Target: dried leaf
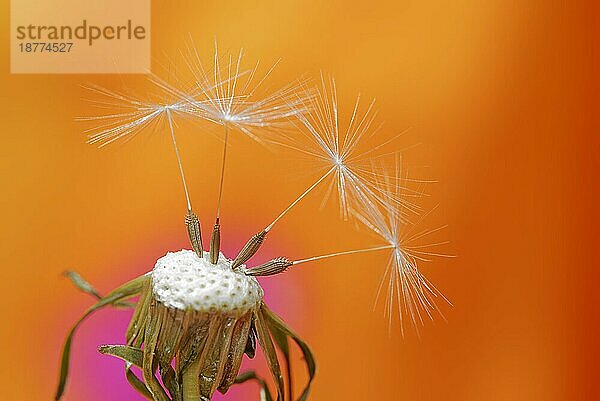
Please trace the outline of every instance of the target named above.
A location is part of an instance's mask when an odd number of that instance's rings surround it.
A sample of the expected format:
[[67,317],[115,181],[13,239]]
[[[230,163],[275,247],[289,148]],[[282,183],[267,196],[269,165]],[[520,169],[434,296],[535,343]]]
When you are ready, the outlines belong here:
[[289,399],[292,400],[293,398],[293,386],[290,357],[289,343],[288,338],[286,334],[279,330],[273,330],[271,327],[271,334],[276,345],[281,350],[284,357],[286,377],[287,384],[289,395]]
[[[316,371],[316,365],[313,354],[307,344],[301,339],[273,312],[263,303],[261,308],[274,339],[289,363],[289,348],[287,344],[287,337],[291,338],[299,347],[305,360],[309,376],[308,382],[301,395],[298,399],[298,401],[305,401],[309,395],[311,384],[314,378]],[[288,378],[288,382],[290,382],[291,378]],[[287,374],[290,374],[289,369]],[[290,389],[290,396],[291,394],[291,387]],[[286,337],[285,341],[282,340]]]
[[165,391],[160,384],[154,373],[155,372],[155,368],[158,364],[158,360],[155,356],[155,351],[162,324],[162,314],[156,310],[156,306],[153,302],[150,307],[150,321],[146,326],[146,330],[144,336],[143,363],[142,368],[144,380],[153,396],[156,401],[168,401],[169,399]]
[[182,380],[183,400],[196,400],[201,395],[200,376],[202,367],[212,348],[215,343],[222,322],[222,318],[218,316],[214,316],[210,319],[205,320],[209,322],[208,329],[205,335],[198,339],[199,343],[193,346],[197,348],[192,354],[191,358],[185,368],[181,370],[180,376]]
[[152,295],[152,281],[148,280],[144,285],[142,289],[135,309],[126,332],[127,344],[140,348],[143,341],[145,323],[148,318],[149,308],[150,303],[153,298]]
[[136,366],[142,369],[143,361],[143,351],[139,348],[123,345],[104,345],[99,348],[99,352],[105,355],[113,356],[121,359],[128,363]]
[[269,327],[266,321],[267,318],[262,307],[254,313],[256,317],[255,322],[258,334],[258,339],[276,384],[277,390],[277,401],[283,401],[285,397],[283,378],[277,355],[271,336]]
[[75,331],[84,320],[97,310],[127,298],[134,296],[139,293],[148,277],[141,276],[121,286],[109,293],[109,294],[87,310],[84,314],[74,325],[68,333],[63,349],[61,359],[61,367],[55,400],[59,400],[63,395],[68,376],[72,341]]
[[219,385],[218,389],[221,393],[225,394],[234,382],[240,369],[240,368],[249,336],[249,335],[253,312],[248,312],[237,321],[233,330],[231,342],[228,348],[227,360],[224,367],[223,376]]
[[98,291],[88,282],[82,278],[80,274],[74,271],[64,271],[64,275],[69,278],[76,287],[82,291],[91,295],[100,300],[102,297]]
[[121,359],[126,362],[126,377],[131,386],[143,396],[149,400],[153,400],[152,395],[142,380],[139,379],[131,370],[132,365],[142,369],[143,359],[143,351],[139,348],[123,345],[104,345],[99,348],[99,352],[105,355],[113,356]]
[[236,384],[240,384],[248,381],[253,380],[257,381],[260,386],[261,401],[273,401],[273,399],[267,384],[265,380],[256,375],[255,371],[248,371],[238,375],[235,381]]
[[220,383],[225,366],[233,332],[235,325],[235,318],[224,318],[214,339],[208,350],[203,363],[199,378],[200,386],[200,394],[208,399],[210,399]]
[[[102,298],[101,294],[87,281],[78,273],[74,271],[65,271],[64,275],[71,280],[71,281],[77,288],[83,292],[91,295],[98,300]],[[117,302],[112,306],[127,308],[131,308],[135,306],[135,303],[121,302]]]
[[253,359],[255,355],[256,349],[256,328],[254,323],[252,320],[251,324],[248,339],[244,353],[251,359]]
[[177,376],[174,370],[170,364],[164,365],[160,362],[160,373],[162,380],[170,394],[173,401],[181,401],[183,396],[181,387],[180,387]]
[[126,365],[126,377],[129,383],[136,391],[149,400],[154,401],[154,399],[143,381],[141,380],[134,374],[129,365]]

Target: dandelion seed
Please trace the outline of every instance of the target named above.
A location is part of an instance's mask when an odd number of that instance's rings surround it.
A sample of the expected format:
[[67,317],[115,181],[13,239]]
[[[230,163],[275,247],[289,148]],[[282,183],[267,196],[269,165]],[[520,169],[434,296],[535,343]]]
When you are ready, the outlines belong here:
[[[443,315],[436,302],[441,299],[450,304],[449,300],[418,270],[418,261],[428,261],[424,256],[451,256],[440,253],[426,251],[432,247],[447,244],[447,242],[441,242],[424,245],[413,245],[413,242],[441,229],[442,228],[415,233],[413,228],[418,226],[419,221],[414,224],[408,223],[401,218],[402,212],[397,205],[389,205],[383,207],[374,202],[368,201],[363,203],[360,210],[352,208],[352,212],[357,219],[388,243],[391,250],[387,267],[381,281],[377,292],[376,303],[379,298],[383,287],[387,281],[387,291],[384,311],[388,317],[390,325],[395,302],[398,312],[402,333],[404,335],[405,316],[409,319],[418,334],[418,324],[423,325],[425,316],[433,320],[434,314]],[[377,184],[380,191],[389,193],[390,197],[401,198],[401,186],[396,184],[403,179],[398,161],[393,177],[384,172]],[[422,215],[420,221],[427,215]]]
[[374,176],[363,163],[370,151],[361,154],[357,150],[362,139],[375,133],[379,127],[375,125],[374,99],[364,112],[360,113],[360,96],[358,96],[348,125],[345,130],[340,128],[337,92],[335,81],[332,77],[327,78],[321,73],[321,85],[317,95],[306,100],[305,108],[310,112],[296,116],[299,120],[298,129],[299,135],[284,137],[280,144],[308,156],[311,160],[315,161],[331,180],[328,186],[327,194],[331,193],[335,186],[338,194],[340,213],[344,220],[348,218],[348,210],[357,197],[361,197],[370,192],[369,187]]
[[[97,125],[86,131],[89,136],[88,143],[103,147],[116,141],[130,139],[140,133],[151,128],[157,129],[157,125],[162,125],[166,122],[175,152],[187,206],[187,212],[185,221],[192,246],[200,257],[202,253],[202,241],[199,221],[192,209],[189,193],[174,127],[173,114],[176,113],[182,115],[188,114],[188,104],[194,100],[188,94],[169,85],[155,76],[150,76],[149,81],[155,89],[159,89],[159,94],[153,96],[155,101],[148,101],[134,96],[116,92],[94,86],[88,87],[91,92],[100,96],[100,98],[91,100],[92,103],[103,108],[111,108],[111,113],[98,116],[80,118],[79,120],[93,122]],[[159,102],[160,97],[163,101]]]
[[[374,124],[376,114],[373,110],[374,100],[363,114],[359,113],[360,95],[357,99],[347,130],[341,131],[339,127],[337,92],[334,78],[327,79],[321,73],[321,88],[314,94],[300,95],[301,108],[306,111],[295,116],[299,122],[295,136],[280,135],[281,139],[277,143],[308,156],[319,164],[319,169],[326,172],[311,185],[290,204],[268,225],[261,232],[250,239],[239,253],[234,262],[234,266],[244,263],[257,252],[266,235],[274,226],[281,219],[303,199],[324,181],[330,180],[328,187],[327,194],[331,193],[334,187],[337,188],[340,212],[344,219],[348,219],[350,207],[360,201],[372,200],[386,205],[394,202],[374,189],[377,176],[366,163],[367,158],[375,149],[360,153],[356,151],[363,137],[373,135],[377,130]],[[384,143],[375,148],[382,147]]]
[[[410,225],[401,218],[402,213],[396,205],[388,203],[384,207],[369,198],[375,194],[385,194],[390,199],[402,199],[402,186],[398,184],[407,178],[401,174],[400,163],[396,158],[396,167],[394,176],[388,174],[384,168],[376,175],[380,178],[375,180],[373,185],[376,190],[360,197],[356,208],[351,208],[350,212],[363,224],[389,244],[332,253],[295,260],[280,257],[250,269],[249,274],[257,276],[265,276],[282,273],[292,266],[336,257],[389,250],[390,254],[387,266],[377,291],[376,302],[386,281],[388,285],[384,310],[391,325],[393,311],[395,304],[398,310],[402,334],[404,335],[405,317],[409,319],[418,334],[418,324],[423,325],[425,316],[433,321],[434,313],[444,317],[436,302],[441,299],[450,304],[448,300],[418,269],[418,261],[429,261],[429,257],[452,257],[443,253],[430,251],[430,248],[447,244],[447,241],[414,246],[415,241],[442,229],[444,227],[418,232],[413,229],[419,224]],[[423,215],[420,220],[427,216]]]
[[[195,46],[191,41],[187,51],[186,61],[194,77],[198,90],[190,111],[207,120],[224,126],[224,141],[215,222],[212,235],[211,252],[213,261],[220,250],[220,215],[230,128],[238,131],[261,143],[265,142],[263,136],[266,130],[277,131],[289,126],[289,119],[306,111],[302,107],[304,99],[298,96],[298,89],[307,82],[303,79],[287,85],[270,93],[264,94],[260,90],[279,62],[272,65],[261,78],[257,78],[258,61],[251,70],[242,70],[243,49],[235,56],[229,54],[224,57],[224,62],[220,57],[218,47],[215,41],[212,74],[203,64]],[[256,133],[259,128],[261,133]]]
[[237,55],[227,54],[222,57],[215,42],[212,70],[204,65],[194,43],[190,42],[184,58],[194,78],[197,90],[194,94],[195,101],[189,104],[189,112],[195,113],[200,117],[221,125],[228,126],[239,131],[260,143],[264,143],[266,132],[290,128],[289,119],[305,112],[306,96],[311,96],[310,92],[301,91],[309,80],[299,79],[273,91],[263,88],[280,61],[272,64],[260,78],[258,74],[260,65],[258,61],[249,70],[242,66],[243,49]]

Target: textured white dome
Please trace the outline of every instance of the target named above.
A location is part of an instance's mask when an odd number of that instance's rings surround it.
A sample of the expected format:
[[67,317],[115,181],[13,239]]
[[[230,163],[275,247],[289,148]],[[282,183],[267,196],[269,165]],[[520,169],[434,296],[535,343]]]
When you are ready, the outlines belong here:
[[193,250],[182,250],[178,252],[170,252],[158,260],[151,274],[153,283],[153,292],[155,299],[168,307],[184,310],[189,309],[206,312],[217,312],[235,315],[240,315],[257,306],[262,299],[264,293],[257,280],[253,277],[244,274],[245,265],[235,270],[230,269],[232,262],[221,253],[216,265],[210,264],[208,251],[204,253],[204,258],[199,258]]

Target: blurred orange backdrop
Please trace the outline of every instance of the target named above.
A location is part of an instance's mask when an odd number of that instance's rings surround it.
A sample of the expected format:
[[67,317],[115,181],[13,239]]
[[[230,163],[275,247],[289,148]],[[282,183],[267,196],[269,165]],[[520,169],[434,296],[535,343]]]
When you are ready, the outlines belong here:
[[[214,36],[225,50],[243,47],[249,60],[283,60],[272,80],[279,85],[304,73],[316,76],[321,69],[336,76],[342,106],[347,110],[357,93],[377,100],[385,138],[412,127],[399,141],[403,147],[420,144],[405,154],[409,166],[428,166],[424,175],[439,182],[429,188],[431,201],[440,205],[430,227],[447,225],[448,252],[458,257],[424,264],[422,270],[455,305],[444,309],[445,317],[402,339],[396,321],[390,329],[380,307],[372,311],[376,288],[386,265],[384,255],[367,255],[310,264],[268,281],[271,304],[312,346],[320,365],[311,400],[598,400],[595,369],[598,332],[597,261],[591,256],[597,243],[598,203],[598,132],[593,39],[599,37],[595,10],[583,3],[540,1],[431,2],[265,1],[250,2],[154,1],[152,5],[152,48],[155,69],[178,52],[191,34],[204,57],[210,57]],[[38,401],[53,398],[60,347],[71,322],[91,303],[60,276],[66,268],[76,269],[104,292],[151,267],[160,255],[187,246],[182,221],[184,203],[173,153],[166,136],[142,135],[130,143],[101,150],[85,144],[82,126],[73,119],[88,112],[80,86],[89,82],[110,87],[135,86],[135,78],[112,75],[11,75],[9,71],[9,1],[2,2],[0,95],[2,198],[2,353],[2,399]],[[226,180],[223,216],[225,252],[232,253],[315,177],[298,173],[299,165],[239,137],[233,139]],[[334,207],[319,213],[320,196],[316,193],[286,218],[270,239],[264,255],[302,257],[376,241],[339,220]],[[102,332],[115,319],[123,325],[123,312],[106,311],[89,321],[77,338],[74,353],[78,353],[67,400],[125,400],[106,390],[124,381],[119,363],[111,360],[112,377],[95,374],[95,346],[119,339],[117,331]],[[196,127],[183,124],[180,140],[196,206],[204,223],[211,221],[217,183],[220,141],[211,135],[200,135]],[[257,389],[250,385],[243,399],[258,399]]]

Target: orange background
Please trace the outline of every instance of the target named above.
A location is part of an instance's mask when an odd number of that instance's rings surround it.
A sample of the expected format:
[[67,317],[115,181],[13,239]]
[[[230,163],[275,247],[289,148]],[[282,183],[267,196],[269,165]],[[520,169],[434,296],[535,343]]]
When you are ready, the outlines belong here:
[[[374,296],[386,257],[374,254],[310,264],[265,282],[269,302],[312,346],[320,365],[311,400],[597,400],[597,260],[598,127],[594,109],[596,55],[591,38],[600,36],[592,21],[598,12],[583,4],[542,1],[430,2],[247,2],[154,2],[152,11],[152,48],[156,66],[179,50],[191,32],[200,51],[209,58],[214,34],[225,49],[244,48],[249,59],[285,60],[272,79],[280,84],[303,73],[331,72],[337,79],[340,100],[346,111],[358,91],[366,98],[377,97],[385,138],[411,126],[401,145],[422,144],[406,153],[409,165],[427,166],[426,175],[439,181],[428,190],[440,207],[430,227],[449,224],[443,236],[452,242],[445,250],[458,258],[425,264],[421,269],[455,305],[444,309],[448,322],[440,320],[402,338],[395,322],[390,333],[381,309],[372,312]],[[172,150],[166,135],[141,136],[131,143],[102,150],[84,144],[83,127],[73,119],[88,112],[80,85],[91,82],[116,89],[124,83],[135,87],[132,77],[80,75],[9,75],[9,3],[2,2],[0,90],[2,198],[2,371],[2,400],[49,400],[54,392],[60,345],[69,326],[91,301],[71,287],[60,274],[66,268],[77,269],[103,292],[148,269],[164,252],[187,246],[182,221],[184,204]],[[226,181],[223,215],[225,252],[232,253],[315,177],[298,172],[299,166],[238,136],[232,142]],[[373,238],[338,221],[334,207],[318,213],[319,194],[315,194],[278,225],[260,258],[276,256],[302,257],[376,242]],[[66,401],[125,400],[109,390],[125,382],[118,362],[98,362],[95,346],[119,339],[111,322],[127,323],[123,312],[107,311],[88,321],[75,342],[74,372]],[[214,208],[220,141],[187,124],[179,135],[194,202],[207,232]],[[258,399],[255,385],[247,385],[246,399]],[[103,374],[96,374],[96,363],[109,363]]]

